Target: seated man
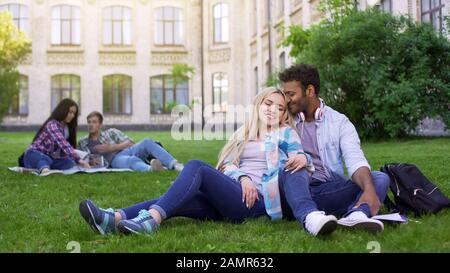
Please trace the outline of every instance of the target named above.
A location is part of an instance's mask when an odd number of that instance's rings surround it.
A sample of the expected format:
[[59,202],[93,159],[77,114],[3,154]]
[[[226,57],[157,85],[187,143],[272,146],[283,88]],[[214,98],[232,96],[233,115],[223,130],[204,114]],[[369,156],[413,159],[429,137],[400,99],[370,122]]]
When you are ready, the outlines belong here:
[[[304,175],[297,182],[305,187],[292,193],[302,200],[301,206],[302,210],[298,217],[302,219],[306,228],[313,234],[332,232],[337,224],[350,228],[361,228],[373,232],[378,232],[384,229],[383,222],[370,218],[378,213],[381,204],[385,199],[390,182],[389,177],[384,173],[376,171],[371,171],[368,163],[360,146],[360,140],[354,126],[345,115],[336,111],[330,107],[319,97],[320,85],[319,71],[314,66],[303,64],[298,64],[287,69],[278,76],[283,83],[283,87],[287,98],[288,109],[295,118],[296,127],[305,151],[312,156],[315,172],[311,177]],[[344,175],[344,160],[349,178]],[[337,221],[333,215],[344,217]],[[331,227],[324,231],[324,226]],[[324,214],[333,214],[328,216]]]
[[[94,111],[87,116],[89,136],[83,137],[79,142],[78,149],[94,154],[99,154],[103,156],[109,166],[113,168],[127,168],[138,171],[158,171],[166,168],[170,170],[175,170],[180,172],[183,168],[182,164],[178,162],[175,158],[153,140],[147,138],[135,144],[132,139],[119,130],[114,128],[102,131],[103,116],[100,112]],[[145,163],[149,157],[153,157],[149,164]]]

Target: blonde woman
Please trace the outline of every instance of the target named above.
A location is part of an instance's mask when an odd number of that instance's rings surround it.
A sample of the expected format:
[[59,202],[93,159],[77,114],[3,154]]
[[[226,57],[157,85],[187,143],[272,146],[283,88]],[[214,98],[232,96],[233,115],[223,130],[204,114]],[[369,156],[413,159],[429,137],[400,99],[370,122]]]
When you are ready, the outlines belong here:
[[327,216],[311,207],[309,215],[304,220],[296,212],[305,200],[296,196],[297,188],[306,186],[298,184],[299,176],[308,176],[314,169],[311,158],[304,153],[297,134],[290,126],[291,118],[286,110],[286,102],[284,94],[276,88],[269,88],[264,90],[254,98],[253,109],[247,121],[233,135],[220,153],[217,169],[197,160],[190,160],[165,194],[159,198],[137,204],[117,211],[99,208],[91,200],[85,200],[80,203],[80,213],[93,230],[101,234],[118,231],[126,234],[141,233],[146,234],[155,232],[163,221],[171,217],[180,216],[198,219],[227,220],[238,223],[247,218],[267,215],[273,220],[294,216],[314,235],[332,232],[338,226],[335,216]]

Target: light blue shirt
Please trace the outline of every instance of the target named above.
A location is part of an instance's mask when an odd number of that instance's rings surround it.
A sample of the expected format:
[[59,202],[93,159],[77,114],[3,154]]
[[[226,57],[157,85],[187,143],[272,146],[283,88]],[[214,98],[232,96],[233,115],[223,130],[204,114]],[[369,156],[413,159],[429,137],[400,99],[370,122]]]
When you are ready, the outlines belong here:
[[[321,113],[315,122],[317,135],[317,143],[323,167],[329,172],[335,173],[344,176],[344,161],[346,166],[349,177],[352,177],[355,171],[361,167],[370,167],[365,157],[360,145],[360,139],[354,126],[346,116],[325,105],[321,98]],[[304,121],[298,115],[295,119],[297,132],[303,142],[303,126]]]

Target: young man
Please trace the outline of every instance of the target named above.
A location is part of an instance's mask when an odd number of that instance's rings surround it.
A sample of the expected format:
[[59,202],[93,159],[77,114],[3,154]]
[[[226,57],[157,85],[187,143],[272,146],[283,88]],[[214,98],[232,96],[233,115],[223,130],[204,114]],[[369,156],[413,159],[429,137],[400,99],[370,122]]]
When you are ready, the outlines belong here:
[[[103,156],[111,168],[129,168],[133,170],[146,172],[147,171],[156,171],[163,170],[165,166],[169,170],[176,170],[180,172],[184,166],[180,163],[162,147],[152,140],[147,138],[135,144],[132,139],[119,130],[114,128],[102,131],[103,121],[103,117],[101,113],[94,111],[87,116],[89,136],[83,137],[79,142],[78,149],[94,154],[99,154]],[[154,157],[148,165],[145,161],[149,156]]]
[[[381,232],[384,228],[382,222],[370,218],[378,213],[381,203],[385,199],[389,184],[389,177],[384,173],[375,171],[371,172],[370,167],[360,147],[360,141],[356,129],[346,116],[325,105],[324,101],[319,97],[320,85],[319,71],[311,65],[301,64],[290,67],[278,76],[283,83],[283,88],[287,98],[287,105],[289,110],[295,118],[295,125],[305,151],[312,156],[315,172],[311,177],[305,176],[299,181],[304,186],[296,193],[302,200],[302,218],[307,229],[312,226],[319,228],[331,221],[337,221],[336,217],[324,215],[329,214],[344,217],[336,222],[344,227],[355,228],[362,228],[372,232]],[[342,161],[344,160],[350,180],[344,176],[344,166]]]

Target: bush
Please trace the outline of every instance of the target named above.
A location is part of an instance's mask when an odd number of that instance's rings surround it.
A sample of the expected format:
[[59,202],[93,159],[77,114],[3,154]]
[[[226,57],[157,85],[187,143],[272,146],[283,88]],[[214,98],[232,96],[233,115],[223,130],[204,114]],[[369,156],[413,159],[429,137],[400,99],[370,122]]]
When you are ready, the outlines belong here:
[[293,49],[291,53],[297,61],[313,64],[319,69],[321,76],[321,95],[331,107],[346,114],[358,129],[362,137],[401,137],[415,129],[419,121],[426,117],[441,118],[448,128],[450,121],[450,42],[444,37],[436,33],[430,25],[416,23],[405,17],[396,17],[375,9],[360,12],[350,12],[338,21],[325,20],[307,30],[303,30],[299,25],[291,27],[289,35],[283,45],[291,45]]

